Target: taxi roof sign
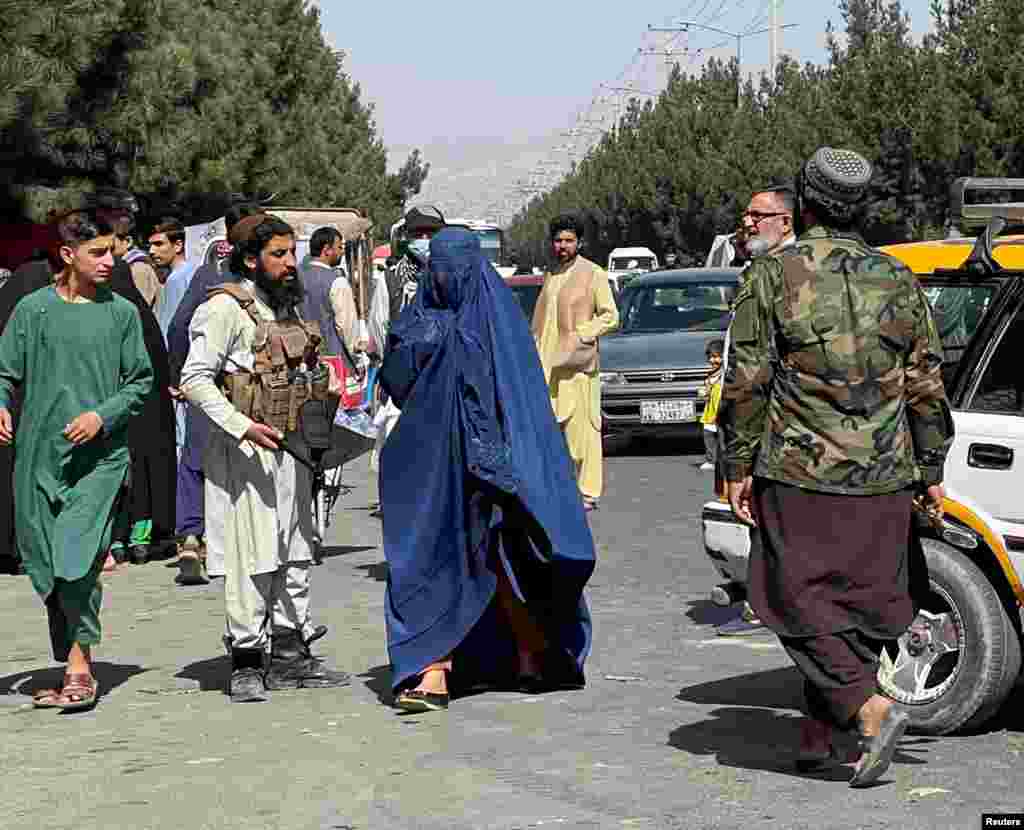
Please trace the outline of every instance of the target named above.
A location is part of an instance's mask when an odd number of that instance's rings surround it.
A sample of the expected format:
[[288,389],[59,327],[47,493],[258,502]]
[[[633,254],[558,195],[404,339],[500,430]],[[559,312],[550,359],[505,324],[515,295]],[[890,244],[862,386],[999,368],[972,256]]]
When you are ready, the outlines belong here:
[[1013,225],[1024,225],[1024,178],[989,178],[965,177],[956,180],[951,187],[950,212],[956,223],[963,228],[985,228],[995,218],[1000,218]]

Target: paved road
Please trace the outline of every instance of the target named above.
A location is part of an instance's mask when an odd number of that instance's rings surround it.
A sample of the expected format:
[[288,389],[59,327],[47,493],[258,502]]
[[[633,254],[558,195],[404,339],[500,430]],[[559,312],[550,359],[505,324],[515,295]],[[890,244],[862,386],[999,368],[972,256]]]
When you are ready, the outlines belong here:
[[[608,462],[608,497],[592,521],[601,559],[589,593],[595,624],[595,646],[585,691],[532,697],[515,694],[484,695],[457,701],[448,713],[401,718],[380,701],[388,695],[382,608],[384,571],[378,523],[369,515],[374,486],[363,464],[346,473],[350,492],[332,529],[330,557],[315,573],[316,613],[333,627],[320,652],[360,677],[350,689],[278,693],[268,704],[231,707],[221,691],[228,667],[222,652],[220,587],[177,589],[164,563],[126,568],[106,580],[106,641],[99,668],[106,694],[95,712],[67,716],[26,708],[23,693],[56,678],[51,669],[41,609],[25,578],[0,578],[0,625],[7,646],[0,652],[1,826],[7,830],[140,828],[450,830],[466,828],[824,828],[978,828],[982,812],[1024,809],[1018,765],[1024,748],[1024,716],[1008,714],[986,734],[938,740],[908,738],[884,785],[868,791],[850,791],[842,780],[799,777],[788,764],[797,733],[799,682],[771,637],[732,641],[715,638],[712,627],[725,614],[704,599],[715,577],[700,548],[699,506],[710,492],[709,480],[694,469],[698,446],[643,446]],[[1024,695],[1018,692],[1008,709],[1020,708]]]

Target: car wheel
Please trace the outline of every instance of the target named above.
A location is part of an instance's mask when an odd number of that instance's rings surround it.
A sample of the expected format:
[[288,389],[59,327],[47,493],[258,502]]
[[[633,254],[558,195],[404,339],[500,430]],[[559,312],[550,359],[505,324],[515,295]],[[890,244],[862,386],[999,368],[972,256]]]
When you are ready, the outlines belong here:
[[964,724],[961,731],[970,731],[980,727],[997,714],[1013,690],[1020,677],[1022,662],[1022,646],[1019,629],[1011,625],[1012,635],[1008,640],[1006,656],[1004,660],[1005,669],[1002,687],[993,695],[990,701],[983,705],[974,716]]
[[619,433],[604,435],[602,438],[603,451],[605,455],[613,455],[626,450],[632,442],[632,438],[629,434]]
[[1018,635],[994,586],[971,560],[951,546],[935,540],[921,540],[928,565],[931,595],[906,633],[883,649],[878,675],[879,690],[908,707],[914,732],[939,735],[978,725],[995,713],[1010,691],[1021,667],[1021,649]]

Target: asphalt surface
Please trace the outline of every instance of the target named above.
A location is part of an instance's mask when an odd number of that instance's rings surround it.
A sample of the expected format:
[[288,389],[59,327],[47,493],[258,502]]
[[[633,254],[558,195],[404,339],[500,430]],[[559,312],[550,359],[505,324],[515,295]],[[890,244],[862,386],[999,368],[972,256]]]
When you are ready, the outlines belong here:
[[455,700],[449,712],[402,718],[390,706],[383,623],[384,568],[379,522],[370,515],[375,489],[364,462],[345,472],[351,491],[338,506],[326,561],[314,574],[315,614],[332,628],[317,650],[336,666],[358,675],[349,689],[276,693],[266,704],[230,705],[223,692],[228,666],[222,647],[221,587],[179,588],[165,562],[125,567],[105,580],[105,643],[97,658],[104,698],[93,712],[70,715],[30,708],[25,695],[60,678],[51,664],[42,607],[24,577],[0,577],[0,628],[6,637],[0,664],[0,827],[9,830],[120,828],[223,828],[425,830],[565,828],[979,828],[982,813],[1024,810],[1019,764],[1024,748],[1024,692],[1018,689],[1000,719],[981,735],[936,739],[908,736],[883,784],[863,792],[847,788],[848,770],[817,776],[798,776],[791,763],[798,732],[800,681],[772,636],[730,640],[716,637],[712,627],[735,612],[714,607],[705,599],[716,578],[701,548],[699,511],[712,482],[696,470],[699,444],[646,444],[607,461],[607,495],[592,522],[600,560],[588,592],[596,630],[586,690],[532,697],[508,692]]

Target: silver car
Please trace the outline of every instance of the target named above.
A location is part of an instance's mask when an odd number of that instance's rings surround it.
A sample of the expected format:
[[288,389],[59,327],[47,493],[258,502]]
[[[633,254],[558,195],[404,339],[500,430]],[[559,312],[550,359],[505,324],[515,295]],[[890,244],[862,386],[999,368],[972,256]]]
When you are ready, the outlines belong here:
[[737,292],[740,268],[695,268],[656,272],[633,279],[620,298],[620,330],[601,340],[601,404],[605,445],[610,450],[621,449],[634,437],[698,436],[705,401],[698,394],[710,370],[706,357],[707,343],[724,337],[729,321],[731,303]]

